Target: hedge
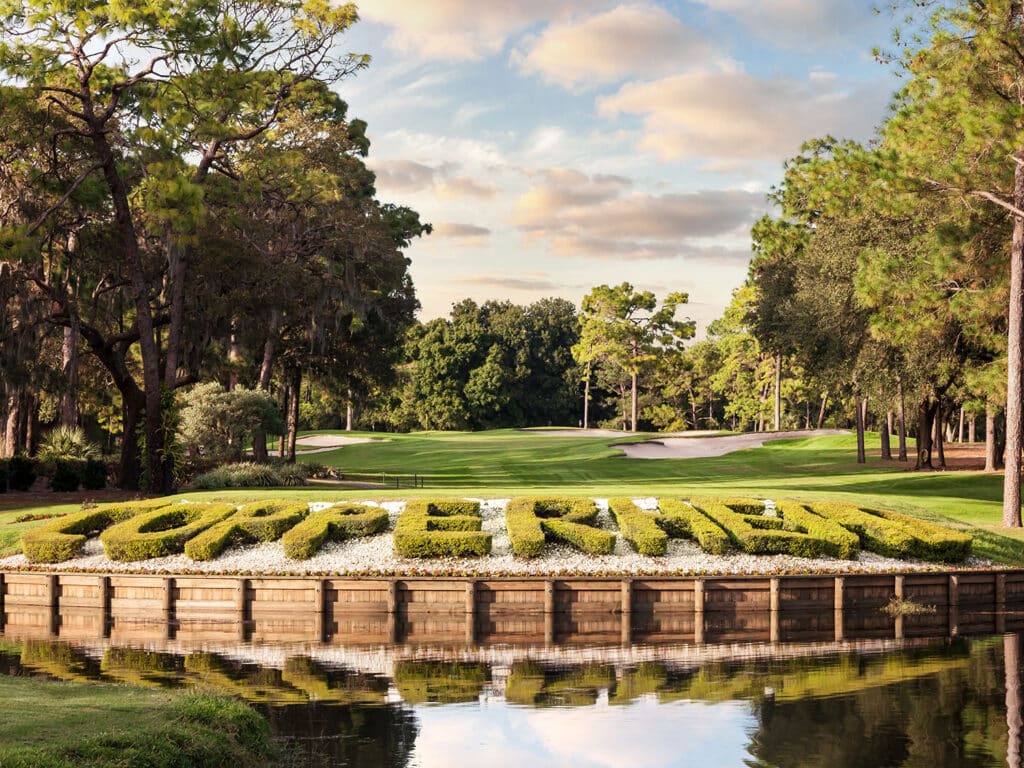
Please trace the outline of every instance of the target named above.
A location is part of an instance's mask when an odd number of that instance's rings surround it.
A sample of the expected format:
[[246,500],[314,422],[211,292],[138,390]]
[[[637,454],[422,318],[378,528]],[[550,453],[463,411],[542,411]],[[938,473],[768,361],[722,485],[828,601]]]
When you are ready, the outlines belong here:
[[713,554],[725,554],[734,548],[729,535],[718,524],[692,505],[677,499],[664,499],[659,501],[659,515],[656,521],[670,537],[694,540],[704,550]]
[[230,504],[179,503],[137,515],[106,530],[100,536],[107,558],[119,561],[135,561],[181,553],[188,540],[234,514],[237,506]]
[[591,554],[600,555],[613,553],[615,537],[612,533],[596,528],[597,508],[593,501],[586,498],[570,497],[566,498],[523,498],[510,500],[506,508],[506,524],[514,555],[522,557],[535,557],[541,554],[548,539],[562,541]]
[[163,499],[106,505],[69,515],[25,532],[22,536],[22,551],[30,562],[55,563],[71,559],[79,554],[85,541],[114,525],[155,509],[168,506],[169,502]]
[[37,462],[32,458],[21,455],[17,455],[10,458],[7,463],[9,489],[13,491],[29,491],[33,485],[37,476]]
[[749,510],[757,503],[747,499],[740,500],[726,499],[693,499],[692,503],[709,517],[721,525],[736,546],[750,554],[784,554],[812,558],[830,555],[835,557],[842,550],[845,539],[827,539],[824,529],[812,533],[783,529],[784,523],[783,519],[744,514],[735,510],[733,506],[743,510]]
[[783,520],[794,524],[798,532],[822,539],[829,543],[829,555],[843,559],[854,559],[860,550],[860,541],[857,535],[831,520],[813,513],[805,505],[791,501],[777,503],[777,509]]
[[184,552],[191,559],[201,561],[213,559],[232,543],[270,542],[281,538],[282,534],[305,518],[309,510],[307,502],[290,502],[282,500],[273,500],[247,504],[225,520],[207,529],[185,543]]
[[482,556],[491,552],[492,538],[490,533],[481,532],[482,520],[479,503],[466,500],[418,500],[408,502],[396,525],[393,537],[395,553],[404,557],[466,556]]
[[343,540],[349,538],[369,536],[386,530],[388,525],[388,514],[386,508],[351,504],[330,507],[310,514],[303,520],[282,535],[281,539],[286,557],[297,560],[305,560],[313,556],[326,540]]
[[608,506],[615,518],[624,539],[633,546],[638,553],[650,556],[661,556],[666,554],[669,535],[658,524],[655,515],[640,509],[631,499],[625,498],[609,499]]
[[912,557],[930,561],[949,562],[959,562],[969,556],[973,540],[969,534],[900,514],[836,502],[816,502],[807,506],[815,513],[837,523],[858,536],[862,547],[866,550],[887,556],[899,558]]

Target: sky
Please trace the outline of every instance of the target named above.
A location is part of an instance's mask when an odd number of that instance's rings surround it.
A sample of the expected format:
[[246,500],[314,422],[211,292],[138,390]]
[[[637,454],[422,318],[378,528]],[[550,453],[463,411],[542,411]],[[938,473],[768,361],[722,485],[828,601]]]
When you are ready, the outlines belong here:
[[627,282],[663,297],[674,290],[688,292],[691,301],[683,313],[698,322],[698,335],[720,314],[748,272],[751,223],[771,209],[765,193],[782,179],[783,163],[809,138],[826,135],[870,141],[899,83],[892,69],[875,61],[872,50],[890,43],[893,18],[874,13],[871,0],[671,0],[631,3],[579,0],[364,0],[358,4],[360,20],[344,38],[348,51],[372,56],[371,66],[337,85],[353,116],[367,121],[379,199],[415,208],[434,231],[407,250],[424,320],[447,315],[452,305],[465,298],[528,303],[547,296],[561,296],[577,302],[595,285]]

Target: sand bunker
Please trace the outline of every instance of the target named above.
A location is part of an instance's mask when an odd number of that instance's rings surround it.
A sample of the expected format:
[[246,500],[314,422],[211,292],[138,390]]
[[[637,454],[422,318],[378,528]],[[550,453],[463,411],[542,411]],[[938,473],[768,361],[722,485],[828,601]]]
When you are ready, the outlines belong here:
[[296,446],[301,449],[301,455],[306,455],[331,451],[348,445],[373,442],[386,442],[386,438],[373,438],[323,434],[300,437],[296,438]]
[[614,446],[623,451],[626,457],[636,459],[669,459],[718,457],[735,451],[763,446],[766,442],[783,439],[838,435],[848,434],[843,430],[809,430],[801,431],[761,433],[707,437],[666,438],[638,443]]

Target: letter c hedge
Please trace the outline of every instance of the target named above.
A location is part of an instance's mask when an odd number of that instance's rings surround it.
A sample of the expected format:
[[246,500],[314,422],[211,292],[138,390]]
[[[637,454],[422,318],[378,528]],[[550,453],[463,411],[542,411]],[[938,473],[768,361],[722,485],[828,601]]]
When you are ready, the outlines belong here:
[[137,561],[180,553],[189,539],[222,521],[236,512],[236,506],[232,504],[179,503],[137,515],[106,530],[100,536],[107,558],[119,561]]

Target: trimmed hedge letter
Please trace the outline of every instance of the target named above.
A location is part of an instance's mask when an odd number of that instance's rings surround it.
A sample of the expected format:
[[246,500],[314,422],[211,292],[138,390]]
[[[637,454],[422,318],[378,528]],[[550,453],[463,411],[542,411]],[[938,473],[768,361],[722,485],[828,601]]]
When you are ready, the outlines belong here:
[[721,526],[744,552],[751,554],[784,554],[811,558],[825,556],[852,558],[857,553],[858,541],[849,532],[837,524],[811,513],[799,504],[784,501],[778,508],[780,517],[770,517],[762,515],[763,503],[748,499],[693,499],[692,504]]
[[304,502],[292,502],[276,500],[246,504],[225,520],[207,529],[185,543],[184,551],[187,557],[199,561],[212,560],[231,544],[236,543],[269,542],[279,539],[283,533],[301,521],[308,514],[308,504]]
[[235,513],[236,507],[232,504],[178,503],[133,517],[104,531],[100,537],[108,559],[122,561],[135,561],[175,554],[182,552],[187,541],[203,531],[215,525]]
[[694,507],[680,500],[668,499],[659,501],[659,512],[642,511],[631,499],[618,498],[609,500],[609,507],[615,517],[624,538],[641,554],[652,556],[666,555],[668,538],[681,538],[695,540],[705,551],[715,554],[723,554],[733,548],[728,535],[716,523]]
[[522,498],[510,500],[506,508],[506,523],[513,551],[516,556],[531,558],[541,555],[547,540],[556,540],[569,544],[589,554],[601,555],[610,554],[614,551],[615,534],[596,528],[597,508],[592,500],[585,498]]
[[72,514],[24,533],[22,537],[22,551],[30,562],[51,563],[62,562],[73,558],[79,554],[86,540],[110,527],[142,513],[151,511],[157,508],[170,506],[167,500],[156,500],[105,505],[100,507]]
[[364,505],[337,505],[310,514],[294,527],[284,533],[281,539],[286,557],[297,560],[305,560],[313,556],[327,540],[339,541],[350,538],[369,536],[386,530],[388,525],[388,514],[386,508]]
[[482,532],[482,521],[479,502],[464,500],[430,500],[408,502],[396,525],[393,537],[395,552],[404,557],[465,556],[482,556],[491,552],[492,534]]

